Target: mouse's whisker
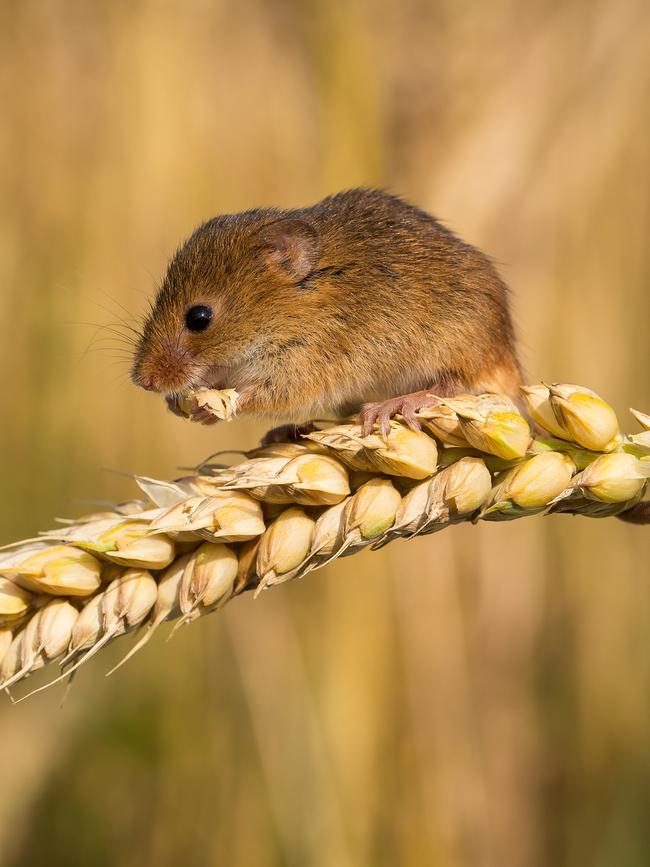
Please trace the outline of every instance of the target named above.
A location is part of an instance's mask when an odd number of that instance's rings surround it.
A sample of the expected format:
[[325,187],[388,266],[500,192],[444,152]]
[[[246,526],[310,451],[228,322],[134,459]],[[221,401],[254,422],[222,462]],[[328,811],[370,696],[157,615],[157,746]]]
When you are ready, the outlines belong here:
[[[132,335],[136,341],[142,338],[142,331],[136,328],[131,324],[119,317],[115,317],[115,321],[109,324],[110,326],[116,329],[122,329],[125,334]],[[102,308],[106,312],[113,316],[116,315],[106,308]]]
[[[118,309],[122,311],[127,317],[132,318],[134,314],[118,299],[112,296],[104,290],[100,289],[101,294],[111,303],[115,305]],[[115,314],[112,311],[108,311],[113,315]],[[149,300],[149,304],[151,303]]]
[[93,354],[108,358],[119,358],[126,363],[131,363],[132,358],[130,354],[118,351],[109,347],[92,347],[84,352],[84,356],[87,355]]
[[102,327],[113,328],[117,330],[121,329],[125,335],[132,336],[131,339],[136,342],[143,338],[142,331],[136,328],[131,321],[127,320],[119,314],[103,305],[96,303],[96,306],[111,317],[113,321],[104,324]]
[[122,350],[126,353],[132,354],[133,347],[129,344],[115,337],[108,337],[94,336],[88,346],[96,347],[94,346],[108,346],[118,348]]
[[120,339],[126,344],[133,346],[137,345],[137,340],[129,334],[119,330],[120,326],[119,323],[100,323],[80,321],[70,321],[64,324],[85,327],[90,327],[96,329],[94,336],[106,332],[116,338]]
[[125,357],[132,357],[134,346],[131,342],[127,340],[121,335],[117,335],[103,336],[104,327],[97,326],[95,331],[90,338],[87,344],[81,353],[80,360],[84,358],[90,351],[97,351],[101,348],[118,350],[124,353]]
[[117,298],[113,297],[104,290],[100,289],[99,291],[111,305],[114,305],[112,309],[104,304],[100,304],[97,300],[92,302],[97,308],[107,313],[112,317],[118,319],[124,323],[130,323],[138,317],[121,302]]

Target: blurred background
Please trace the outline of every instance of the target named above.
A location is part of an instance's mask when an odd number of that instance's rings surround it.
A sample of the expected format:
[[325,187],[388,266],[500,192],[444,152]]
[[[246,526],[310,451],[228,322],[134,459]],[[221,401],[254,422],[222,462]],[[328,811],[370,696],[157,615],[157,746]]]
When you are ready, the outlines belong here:
[[[176,245],[201,221],[216,213],[267,205],[298,206],[352,185],[380,185],[408,197],[495,258],[511,287],[528,378],[581,382],[609,398],[629,430],[627,406],[650,411],[650,244],[650,8],[645,0],[496,0],[486,3],[451,0],[238,0],[74,0],[47,3],[27,0],[0,5],[2,124],[0,136],[0,364],[2,379],[0,543],[31,535],[58,515],[80,515],[90,499],[125,500],[135,488],[118,470],[171,477],[216,449],[253,446],[264,426],[247,421],[201,429],[166,414],[161,400],[129,384],[127,348],[100,326],[138,320]],[[245,597],[166,642],[160,638],[108,681],[103,676],[122,649],[112,647],[82,670],[64,706],[56,688],[20,705],[0,704],[0,865],[142,865],[489,867],[633,867],[650,864],[650,534],[618,522],[558,517],[454,530],[348,559],[254,600]]]

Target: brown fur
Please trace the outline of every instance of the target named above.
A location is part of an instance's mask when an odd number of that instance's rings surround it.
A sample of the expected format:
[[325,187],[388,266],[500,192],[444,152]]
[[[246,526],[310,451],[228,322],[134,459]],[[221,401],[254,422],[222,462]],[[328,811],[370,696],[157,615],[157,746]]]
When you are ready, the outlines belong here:
[[[216,217],[198,228],[173,257],[136,353],[132,377],[137,384],[172,395],[195,385],[236,388],[241,394],[241,411],[300,421],[308,417],[347,413],[367,401],[379,401],[449,382],[459,391],[497,390],[516,397],[521,378],[505,286],[490,260],[427,214],[396,197],[379,191],[354,190],[333,195],[313,206],[293,211],[261,210]],[[190,333],[183,325],[187,308],[204,303],[213,306],[215,317],[205,333]]]

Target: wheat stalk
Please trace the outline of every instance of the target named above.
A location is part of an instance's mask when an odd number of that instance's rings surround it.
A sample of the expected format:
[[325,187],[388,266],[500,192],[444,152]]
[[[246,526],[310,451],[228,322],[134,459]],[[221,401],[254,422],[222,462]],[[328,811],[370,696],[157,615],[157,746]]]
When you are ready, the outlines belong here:
[[[244,591],[260,591],[295,578],[366,547],[376,549],[396,539],[432,533],[462,521],[503,520],[560,512],[602,517],[628,512],[642,500],[650,470],[650,417],[632,410],[643,431],[634,435],[621,435],[614,410],[593,392],[577,386],[544,384],[523,388],[523,396],[537,433],[510,399],[495,395],[463,396],[442,401],[418,414],[419,431],[392,420],[388,437],[364,436],[357,423],[339,425],[310,433],[299,443],[282,443],[256,448],[234,467],[206,462],[190,476],[171,481],[134,477],[144,497],[82,517],[0,551],[0,686],[6,689],[51,662],[60,662],[62,674],[50,683],[70,676],[109,642],[138,628],[143,634],[124,660],[141,648],[164,621],[176,621],[175,629],[219,608]],[[199,395],[203,405],[224,416],[232,413],[233,395]]]

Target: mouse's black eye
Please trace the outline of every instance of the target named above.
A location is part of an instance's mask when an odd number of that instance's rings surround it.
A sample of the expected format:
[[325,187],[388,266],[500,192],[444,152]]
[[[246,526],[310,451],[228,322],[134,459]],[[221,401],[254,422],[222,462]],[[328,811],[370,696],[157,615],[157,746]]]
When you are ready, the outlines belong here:
[[213,314],[211,307],[204,305],[198,305],[190,308],[185,315],[185,324],[188,330],[194,332],[200,332],[206,329],[212,320]]

